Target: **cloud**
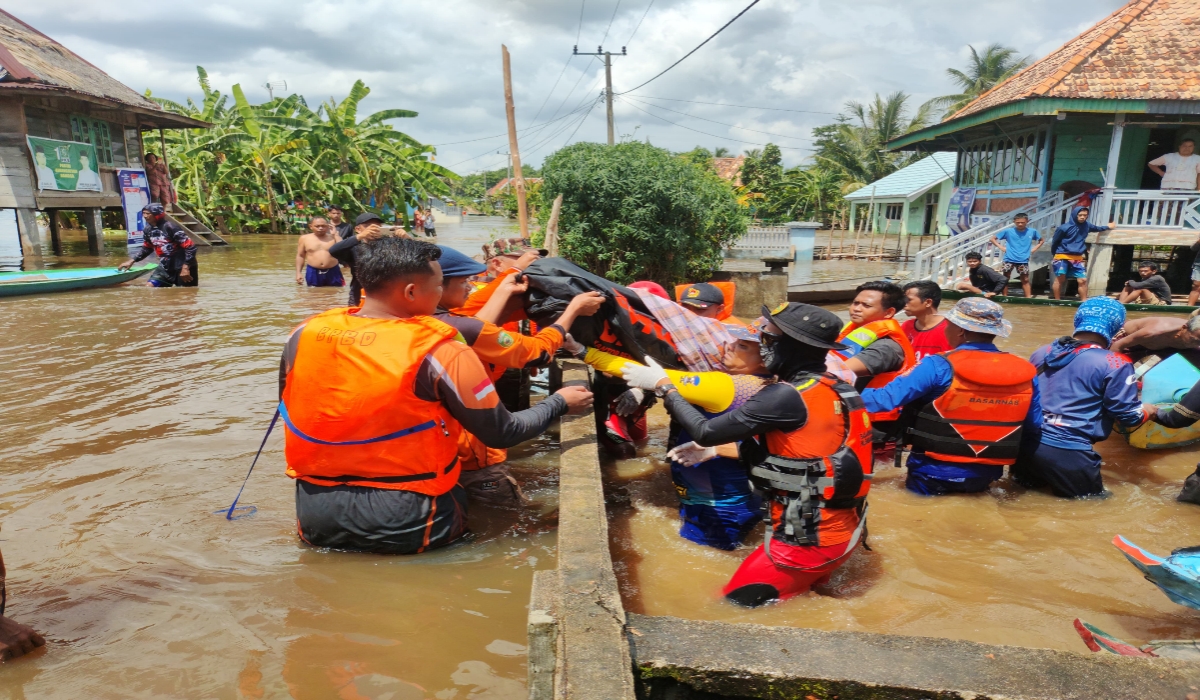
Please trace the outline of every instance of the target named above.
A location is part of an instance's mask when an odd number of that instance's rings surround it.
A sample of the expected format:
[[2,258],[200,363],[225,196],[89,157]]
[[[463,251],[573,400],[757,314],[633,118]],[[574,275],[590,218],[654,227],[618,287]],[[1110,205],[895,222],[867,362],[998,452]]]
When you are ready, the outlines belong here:
[[[344,95],[354,80],[362,78],[373,91],[362,107],[368,111],[397,107],[418,110],[420,117],[396,122],[397,127],[425,142],[439,145],[438,161],[461,172],[504,165],[507,146],[499,45],[511,50],[517,115],[524,161],[535,164],[570,140],[605,140],[602,63],[591,57],[572,56],[572,47],[591,53],[601,41],[612,52],[626,44],[629,55],[613,57],[613,84],[618,94],[656,75],[744,8],[746,0],[586,0],[566,0],[211,0],[187,0],[139,5],[137,15],[118,0],[10,0],[5,9],[62,43],[133,88],[177,100],[196,95],[195,65],[203,65],[219,90],[240,82],[251,99],[266,99],[266,81],[284,80],[312,104]],[[736,23],[678,67],[633,94],[619,96],[614,105],[616,132],[680,151],[698,144],[740,151],[771,140],[783,147],[789,165],[805,159],[812,128],[829,121],[850,100],[869,100],[875,93],[908,92],[914,105],[952,90],[944,69],[964,65],[968,48],[1000,41],[1038,59],[1124,3],[1119,0],[979,0],[969,3],[946,0],[763,0]],[[705,102],[806,111],[775,111],[695,103]]]

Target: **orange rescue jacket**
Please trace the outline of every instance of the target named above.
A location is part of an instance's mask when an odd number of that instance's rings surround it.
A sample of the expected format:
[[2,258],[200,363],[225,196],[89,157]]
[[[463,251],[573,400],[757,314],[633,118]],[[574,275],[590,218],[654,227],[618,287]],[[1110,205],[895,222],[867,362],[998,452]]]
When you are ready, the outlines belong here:
[[949,462],[991,465],[1012,465],[1017,457],[1024,423],[1032,402],[1035,367],[1027,361],[1010,353],[973,350],[953,350],[943,355],[953,367],[953,380],[946,392],[922,408],[909,432],[914,449],[922,450],[931,458]]
[[416,375],[427,354],[437,345],[457,336],[457,330],[430,317],[389,320],[356,317],[349,308],[329,310],[308,320],[300,330],[294,361],[287,374],[279,410],[285,423],[285,452],[288,476],[321,485],[353,485],[411,491],[437,497],[456,485],[459,476],[458,441],[462,428],[441,403],[421,400],[415,394]]
[[[881,388],[917,364],[916,354],[907,336],[903,331],[900,324],[892,318],[860,325],[848,322],[838,337],[838,342],[848,341],[857,345],[862,349],[881,339],[890,338],[899,344],[904,354],[904,361],[901,367],[894,371],[881,373],[873,376],[864,388]],[[901,408],[897,407],[891,411],[869,414],[872,421],[877,422],[892,421],[900,419]],[[835,353],[844,360],[849,359],[852,354]]]
[[829,375],[814,375],[795,386],[805,405],[808,418],[802,427],[792,432],[770,431],[766,436],[768,459],[751,469],[751,478],[771,493],[771,520],[776,538],[789,544],[827,546],[851,542],[859,529],[861,508],[870,489],[873,466],[871,424],[860,397],[853,387]]

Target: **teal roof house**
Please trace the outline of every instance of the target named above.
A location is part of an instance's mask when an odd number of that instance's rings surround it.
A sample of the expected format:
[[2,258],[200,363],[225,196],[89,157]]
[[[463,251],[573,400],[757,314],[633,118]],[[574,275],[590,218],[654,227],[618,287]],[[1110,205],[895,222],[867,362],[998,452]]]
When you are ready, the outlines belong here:
[[[952,152],[936,152],[852,193],[845,195],[844,199],[850,204],[850,230],[862,228],[871,232],[910,234],[949,234],[950,230],[945,223],[947,208],[954,185],[954,175],[957,164],[957,154]],[[859,207],[865,208],[865,220],[859,220]]]

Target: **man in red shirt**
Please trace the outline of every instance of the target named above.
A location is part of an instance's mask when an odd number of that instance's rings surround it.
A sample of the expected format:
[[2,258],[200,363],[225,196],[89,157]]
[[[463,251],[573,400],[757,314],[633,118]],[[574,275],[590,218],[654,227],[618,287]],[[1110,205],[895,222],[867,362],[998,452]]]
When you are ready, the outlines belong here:
[[934,282],[926,280],[909,282],[903,288],[907,299],[903,310],[910,318],[901,325],[902,330],[908,338],[912,346],[918,362],[930,355],[940,354],[952,349],[945,334],[948,322],[945,316],[937,314],[941,299],[941,288]]

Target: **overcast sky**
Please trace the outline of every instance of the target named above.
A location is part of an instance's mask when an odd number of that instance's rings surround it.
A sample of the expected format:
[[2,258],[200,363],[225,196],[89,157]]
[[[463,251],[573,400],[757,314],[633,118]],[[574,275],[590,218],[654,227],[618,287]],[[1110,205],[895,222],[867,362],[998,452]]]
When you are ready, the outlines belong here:
[[[749,0],[314,0],[181,0],[136,4],[115,0],[8,0],[5,8],[135,89],[178,100],[198,94],[194,66],[204,65],[218,90],[240,82],[251,100],[267,100],[266,81],[285,81],[314,107],[331,96],[341,98],[359,77],[373,89],[362,109],[408,108],[421,114],[393,124],[418,139],[438,146],[438,162],[462,173],[504,166],[507,148],[499,45],[506,43],[511,53],[518,127],[524,161],[535,165],[569,141],[605,139],[602,64],[589,57],[571,57],[573,44],[583,51],[628,47],[628,56],[613,58],[614,92],[631,89],[670,65],[745,7]],[[736,154],[771,140],[781,146],[789,166],[808,157],[812,127],[829,122],[846,102],[902,90],[912,95],[912,105],[953,90],[944,69],[965,65],[968,46],[1000,41],[1038,59],[1124,3],[1116,0],[763,0],[683,64],[615,103],[617,137],[644,139],[674,150],[725,147]]]

